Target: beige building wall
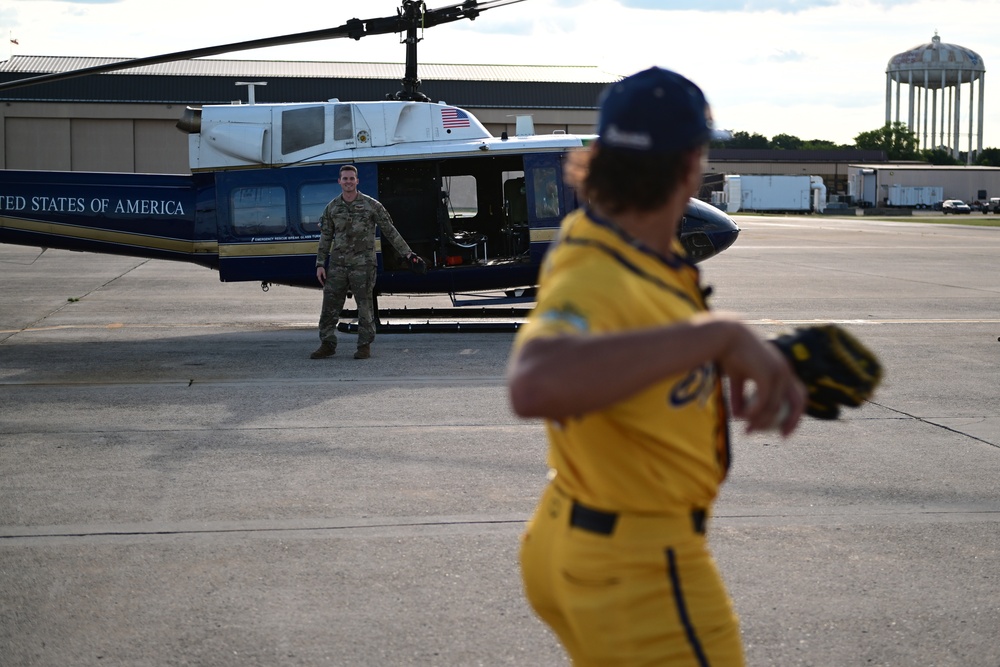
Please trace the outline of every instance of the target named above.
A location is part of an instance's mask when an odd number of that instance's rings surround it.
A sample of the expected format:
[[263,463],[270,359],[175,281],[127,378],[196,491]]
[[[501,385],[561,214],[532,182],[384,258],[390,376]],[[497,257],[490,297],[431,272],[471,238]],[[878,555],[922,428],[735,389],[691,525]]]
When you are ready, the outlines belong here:
[[190,173],[188,155],[188,135],[175,127],[176,119],[171,122],[167,122],[149,119],[137,119],[134,123],[133,131],[134,141],[134,170],[139,173]]
[[71,123],[69,119],[61,118],[24,118],[16,117],[6,119],[4,126],[5,148],[4,168],[13,169],[48,170],[71,170]]
[[187,135],[174,127],[184,110],[184,105],[7,102],[0,105],[0,168],[40,170],[171,173],[190,173],[187,155]]
[[977,200],[981,191],[985,191],[987,198],[1000,196],[1000,168],[979,166],[949,166],[927,167],[908,165],[878,164],[852,165],[850,171],[856,193],[861,191],[860,179],[863,172],[875,172],[880,202],[887,197],[889,187],[893,185],[908,186],[934,186],[943,187],[943,199],[961,199],[967,203]]
[[73,171],[101,171],[134,172],[134,148],[133,121],[124,119],[84,119],[72,119],[70,126],[70,157]]
[[822,177],[827,190],[828,197],[840,194],[847,194],[848,186],[848,162],[764,162],[748,161],[742,162],[728,161],[724,162],[710,161],[706,177],[729,175],[806,175]]
[[516,136],[517,115],[531,116],[536,134],[549,134],[559,131],[569,134],[594,134],[598,114],[596,110],[526,109],[483,109],[467,107],[493,135],[499,137],[505,132],[510,136]]

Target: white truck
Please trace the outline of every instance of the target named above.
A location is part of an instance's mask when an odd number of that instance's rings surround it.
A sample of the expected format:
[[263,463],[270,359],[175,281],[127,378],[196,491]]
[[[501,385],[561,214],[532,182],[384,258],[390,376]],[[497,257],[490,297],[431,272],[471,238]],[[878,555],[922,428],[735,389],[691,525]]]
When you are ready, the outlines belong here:
[[888,185],[887,194],[887,206],[893,207],[924,208],[931,208],[935,203],[943,200],[943,187],[937,186],[904,186],[896,184]]
[[781,212],[822,212],[826,205],[826,189],[821,176],[797,175],[724,175],[722,192],[713,193],[713,203],[727,213],[742,211]]

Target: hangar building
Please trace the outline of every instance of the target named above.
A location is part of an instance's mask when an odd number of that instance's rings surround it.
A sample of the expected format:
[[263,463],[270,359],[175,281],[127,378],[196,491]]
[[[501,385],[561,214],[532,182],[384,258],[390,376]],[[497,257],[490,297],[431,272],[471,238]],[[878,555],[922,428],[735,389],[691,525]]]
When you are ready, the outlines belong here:
[[972,166],[938,166],[910,163],[853,164],[848,167],[849,192],[856,202],[869,206],[883,206],[890,202],[889,192],[892,186],[943,187],[943,199],[959,199],[967,203],[978,201],[983,202],[992,197],[1000,197],[1000,167]]

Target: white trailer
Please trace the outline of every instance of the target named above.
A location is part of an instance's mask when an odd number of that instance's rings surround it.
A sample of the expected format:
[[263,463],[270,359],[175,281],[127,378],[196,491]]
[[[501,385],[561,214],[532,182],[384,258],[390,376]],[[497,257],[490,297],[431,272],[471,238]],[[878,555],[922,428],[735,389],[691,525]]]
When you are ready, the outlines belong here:
[[897,184],[888,185],[887,196],[887,206],[896,207],[929,208],[935,203],[944,200],[944,188],[939,186],[905,186]]
[[773,175],[725,175],[722,193],[718,206],[730,214],[739,211],[796,212],[822,212],[826,205],[826,189],[821,176]]

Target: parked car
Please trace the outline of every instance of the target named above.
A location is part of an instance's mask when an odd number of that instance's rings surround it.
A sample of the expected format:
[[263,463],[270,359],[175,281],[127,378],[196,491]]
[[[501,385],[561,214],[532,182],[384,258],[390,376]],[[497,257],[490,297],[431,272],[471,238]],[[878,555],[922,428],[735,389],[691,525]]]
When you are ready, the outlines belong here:
[[950,200],[945,200],[942,205],[942,210],[943,214],[971,214],[971,208],[961,200],[952,199]]
[[939,211],[941,211],[943,206],[944,201],[936,201],[938,202],[934,202],[931,206],[932,210]]
[[1000,197],[994,197],[989,199],[989,207],[991,211],[995,214],[1000,214]]

